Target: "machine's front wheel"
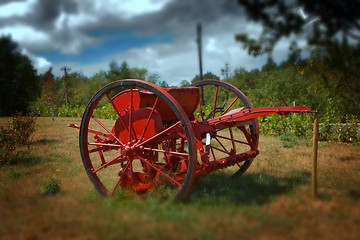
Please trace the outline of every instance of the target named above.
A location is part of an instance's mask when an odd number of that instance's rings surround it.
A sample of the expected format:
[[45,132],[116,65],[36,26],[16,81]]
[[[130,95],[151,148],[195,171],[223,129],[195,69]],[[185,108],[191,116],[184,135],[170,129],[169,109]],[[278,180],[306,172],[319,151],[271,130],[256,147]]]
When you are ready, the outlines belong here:
[[[259,127],[257,119],[253,119],[245,125],[241,126],[232,126],[222,129],[218,129],[203,136],[203,149],[205,149],[210,161],[216,160],[217,159],[228,158],[253,149],[257,149],[259,138]],[[190,85],[201,88],[201,93],[205,96],[200,96],[205,100],[202,104],[200,100],[199,106],[195,114],[200,121],[204,121],[216,118],[226,114],[232,110],[244,107],[250,109],[254,108],[253,107],[250,102],[242,92],[231,84],[217,80],[203,80]],[[235,172],[232,176],[238,176],[243,174],[248,169],[254,159],[252,158],[237,164]]]
[[[194,164],[196,160],[196,150],[195,139],[190,121],[177,101],[163,89],[153,84],[138,80],[128,79],[114,82],[107,85],[98,91],[91,99],[86,108],[81,121],[79,145],[83,164],[88,175],[97,190],[104,196],[113,195],[119,187],[136,193],[148,191],[158,192],[168,188],[173,189],[175,199],[179,200],[183,198],[192,184],[194,176]],[[163,119],[161,112],[164,108],[171,118]]]

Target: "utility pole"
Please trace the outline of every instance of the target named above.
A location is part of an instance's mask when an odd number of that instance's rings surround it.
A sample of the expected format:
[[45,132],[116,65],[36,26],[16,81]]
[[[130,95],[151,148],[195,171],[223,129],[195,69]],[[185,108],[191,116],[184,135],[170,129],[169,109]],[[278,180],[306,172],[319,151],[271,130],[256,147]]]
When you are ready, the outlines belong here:
[[[198,23],[197,26],[197,41],[198,47],[199,63],[199,67],[200,73],[199,77],[200,81],[203,80],[202,67],[202,38],[201,33],[202,35],[202,30],[201,23]],[[204,97],[203,92],[203,88],[202,86],[200,90],[201,92],[201,105],[204,105]]]
[[69,71],[72,69],[70,68],[65,66],[60,69],[64,71],[64,77],[65,93],[65,103],[67,107],[68,105],[68,91],[67,76],[67,71]]

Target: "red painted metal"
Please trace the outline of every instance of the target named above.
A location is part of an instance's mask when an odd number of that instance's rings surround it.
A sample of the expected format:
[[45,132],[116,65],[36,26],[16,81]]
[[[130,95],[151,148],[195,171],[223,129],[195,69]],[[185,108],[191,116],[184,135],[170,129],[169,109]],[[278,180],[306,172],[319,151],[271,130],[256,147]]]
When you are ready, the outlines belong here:
[[244,121],[271,114],[278,114],[283,115],[291,113],[316,113],[316,111],[312,111],[308,108],[305,106],[297,106],[289,107],[285,106],[287,107],[268,107],[248,109],[244,107],[245,108],[241,108],[233,110],[219,117],[209,120],[209,124],[215,124],[225,122],[229,122]]
[[[125,91],[121,92],[112,98],[112,101],[116,107],[115,108],[121,115],[129,111],[130,107],[129,103],[133,103],[133,110],[148,107],[154,106],[155,100],[157,99],[157,95],[150,91],[142,90],[138,90],[134,89],[132,92],[133,101],[128,101],[130,93],[130,91]],[[185,112],[187,116],[192,116],[199,102],[200,96],[198,88],[194,87],[188,87],[184,88],[167,88],[163,89],[170,94],[180,105]],[[174,114],[171,110],[168,105],[161,100],[159,102],[155,108],[161,115],[163,120],[171,120],[175,118]]]
[[[122,80],[108,85],[95,94],[84,113],[81,126],[71,124],[67,126],[80,129],[80,147],[84,166],[91,180],[99,192],[105,195],[113,195],[119,186],[135,192],[153,191],[158,192],[159,185],[173,184],[179,189],[176,199],[181,199],[189,189],[194,178],[224,168],[235,166],[239,167],[235,175],[244,173],[259,152],[257,148],[259,139],[258,124],[256,118],[270,114],[307,113],[315,113],[305,106],[289,107],[276,107],[254,108],[242,92],[230,84],[216,80],[206,80],[196,83],[192,87],[163,89],[152,84],[138,80]],[[95,117],[93,113],[103,96],[110,102],[118,117],[109,128],[108,121]],[[200,97],[199,88],[205,86],[214,87],[214,98],[212,102],[211,113],[206,116],[199,101]],[[116,173],[115,180],[112,186],[106,186],[105,178],[101,174],[114,166],[119,166],[110,174]],[[219,96],[220,90],[228,92],[229,99],[221,99],[223,106],[219,107],[220,100]],[[201,120],[194,117],[197,110]],[[200,159],[196,160],[198,151]],[[243,136],[240,140],[240,132]]]

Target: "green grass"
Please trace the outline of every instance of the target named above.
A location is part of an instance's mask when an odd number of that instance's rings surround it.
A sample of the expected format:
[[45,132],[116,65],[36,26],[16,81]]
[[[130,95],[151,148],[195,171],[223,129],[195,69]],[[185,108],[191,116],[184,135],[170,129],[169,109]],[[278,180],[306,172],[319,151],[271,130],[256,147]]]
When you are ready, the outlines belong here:
[[282,142],[282,146],[286,148],[291,148],[297,144],[298,143],[296,137],[294,135],[288,134],[282,134],[281,136],[280,134],[280,139]]
[[7,172],[7,174],[10,178],[14,179],[18,179],[22,177],[23,175],[24,174],[20,171],[16,170],[11,170]]
[[[231,178],[232,169],[226,169],[197,178],[188,195],[181,203],[169,199],[173,192],[164,192],[161,196],[147,195],[135,196],[124,191],[118,191],[112,198],[103,198],[94,188],[83,169],[78,147],[78,130],[66,127],[67,123],[80,123],[78,118],[56,118],[54,122],[47,118],[39,118],[30,155],[18,160],[14,165],[0,167],[0,216],[0,239],[306,239],[358,239],[360,235],[359,225],[360,221],[360,150],[358,146],[329,143],[319,143],[318,175],[319,197],[316,201],[311,198],[311,154],[312,146],[308,140],[297,139],[296,147],[286,148],[278,136],[260,136],[260,153],[246,173],[238,178]],[[41,194],[41,188],[57,189],[56,184],[61,187],[56,194]]]

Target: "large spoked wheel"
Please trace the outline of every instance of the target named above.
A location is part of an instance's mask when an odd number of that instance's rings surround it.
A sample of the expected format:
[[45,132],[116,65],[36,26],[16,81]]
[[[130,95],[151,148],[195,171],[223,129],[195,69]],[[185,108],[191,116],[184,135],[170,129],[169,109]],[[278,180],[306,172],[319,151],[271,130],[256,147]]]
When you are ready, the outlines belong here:
[[[92,98],[86,108],[81,122],[79,143],[83,164],[90,179],[98,191],[105,196],[113,195],[120,188],[137,193],[148,192],[160,193],[162,191],[173,193],[176,200],[183,199],[193,181],[194,175],[194,162],[196,162],[196,148],[194,136],[190,121],[177,101],[163,89],[153,84],[138,80],[129,79],[113,82],[100,89]],[[167,114],[162,115],[163,111]]]
[[[257,119],[253,119],[243,126],[232,126],[222,129],[215,130],[202,137],[203,146],[210,161],[227,157],[230,157],[253,149],[257,149],[259,138],[259,127]],[[253,107],[248,99],[240,90],[228,83],[217,80],[203,80],[190,85],[202,88],[204,103],[200,103],[195,115],[201,121],[212,119],[228,113],[232,110],[243,107],[251,109]],[[249,167],[254,159],[252,158],[239,163],[230,169],[236,170],[233,176],[242,175]]]

